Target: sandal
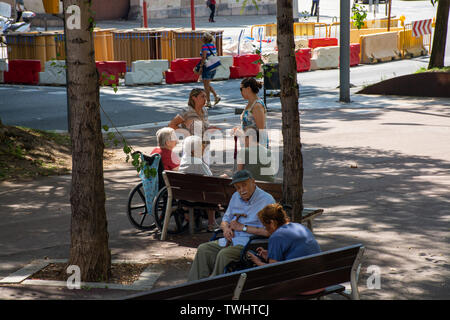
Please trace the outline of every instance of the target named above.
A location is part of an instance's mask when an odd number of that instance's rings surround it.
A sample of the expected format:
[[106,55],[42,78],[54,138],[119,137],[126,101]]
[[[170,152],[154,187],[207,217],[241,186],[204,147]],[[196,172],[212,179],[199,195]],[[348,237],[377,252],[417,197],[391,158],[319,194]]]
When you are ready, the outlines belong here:
[[221,101],[221,97],[220,96],[216,96],[215,99],[214,105],[216,105]]
[[212,106],[210,101],[208,101],[206,106],[207,108],[211,108]]

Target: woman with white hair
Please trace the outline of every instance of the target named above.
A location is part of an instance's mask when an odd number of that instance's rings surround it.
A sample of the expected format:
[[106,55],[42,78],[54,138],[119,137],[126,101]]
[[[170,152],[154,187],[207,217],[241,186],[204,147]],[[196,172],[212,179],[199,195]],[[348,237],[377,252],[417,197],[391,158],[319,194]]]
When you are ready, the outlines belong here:
[[201,138],[197,136],[189,136],[184,139],[183,144],[183,154],[181,160],[179,171],[181,172],[211,176],[213,175],[209,167],[203,159],[203,151],[204,145]]
[[[183,144],[183,154],[181,160],[179,171],[186,173],[197,174],[209,176],[213,175],[209,167],[203,159],[203,151],[204,145],[201,138],[197,136],[189,136],[184,139]],[[208,224],[207,231],[212,232],[219,227],[215,220],[215,214],[214,210],[209,209],[207,210],[208,220]]]
[[161,159],[163,163],[164,170],[170,170],[177,171],[180,165],[180,160],[177,154],[172,151],[176,146],[178,142],[178,139],[175,133],[175,130],[169,127],[165,127],[158,130],[156,134],[157,137],[158,147],[153,150],[151,154],[157,153],[161,155]]

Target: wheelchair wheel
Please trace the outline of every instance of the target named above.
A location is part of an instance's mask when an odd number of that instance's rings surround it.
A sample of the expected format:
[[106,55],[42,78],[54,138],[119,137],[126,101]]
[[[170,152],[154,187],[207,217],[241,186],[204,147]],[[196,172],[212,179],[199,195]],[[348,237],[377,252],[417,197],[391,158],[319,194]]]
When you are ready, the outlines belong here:
[[148,212],[146,204],[146,201],[142,182],[133,188],[129,195],[128,200],[127,214],[128,218],[133,226],[140,230],[150,230],[155,229],[156,225],[154,217],[151,212]]
[[[177,201],[173,199],[172,204],[172,213],[167,230],[168,234],[176,234],[181,233],[187,230],[189,224],[187,220],[186,222],[185,215],[186,211],[179,207]],[[156,225],[157,225],[161,232],[162,231],[164,222],[167,203],[168,197],[167,187],[163,187],[159,192],[155,198],[153,204],[152,213],[155,218]]]

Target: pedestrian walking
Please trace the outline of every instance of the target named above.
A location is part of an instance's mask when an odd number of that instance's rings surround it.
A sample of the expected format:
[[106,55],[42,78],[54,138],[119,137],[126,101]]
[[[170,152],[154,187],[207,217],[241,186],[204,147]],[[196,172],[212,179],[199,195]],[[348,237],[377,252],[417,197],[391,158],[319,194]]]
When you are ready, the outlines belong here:
[[216,1],[214,0],[207,0],[206,3],[207,7],[211,10],[211,13],[209,18],[209,22],[215,22],[214,19],[215,9],[216,5]]
[[17,0],[15,1],[16,7],[17,16],[16,18],[16,22],[19,22],[20,18],[21,19],[23,11],[24,11],[24,1],[22,0]]
[[[312,0],[311,15],[312,16],[317,16],[318,14],[318,12],[319,0]],[[314,11],[314,15],[313,13]]]
[[203,45],[200,54],[202,59],[201,61],[202,73],[201,75],[206,95],[207,103],[206,107],[211,109],[212,105],[210,99],[211,92],[214,96],[214,105],[218,105],[217,104],[221,99],[214,89],[211,84],[211,80],[213,79],[217,69],[212,70],[208,70],[204,65],[209,57],[213,55],[216,56],[217,54],[217,49],[214,43],[214,39],[212,35],[208,32],[203,35],[202,39]]

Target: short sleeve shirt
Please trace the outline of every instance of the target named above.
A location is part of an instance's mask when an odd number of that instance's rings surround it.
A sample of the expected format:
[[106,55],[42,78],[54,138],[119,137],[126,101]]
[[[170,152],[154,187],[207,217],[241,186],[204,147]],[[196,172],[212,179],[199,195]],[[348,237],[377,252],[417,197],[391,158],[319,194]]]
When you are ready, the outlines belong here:
[[291,222],[278,228],[269,238],[268,253],[268,258],[278,261],[283,261],[313,254],[320,252],[320,247],[310,230],[298,223],[293,223]]
[[209,127],[208,114],[207,108],[203,107],[203,119],[198,115],[194,108],[188,106],[183,112],[178,115],[185,121],[185,122],[189,120],[194,120],[188,127],[184,124],[183,123],[183,128],[187,129],[191,135],[194,135],[196,123],[200,123],[202,127],[202,131],[203,130],[201,134],[203,135],[208,128]]
[[163,163],[164,169],[165,170],[172,170],[180,165],[180,159],[177,154],[168,149],[158,147],[153,150],[151,154],[153,154],[157,153],[161,155],[161,159]]
[[204,51],[205,53],[206,51],[206,57],[208,57],[212,54],[217,55],[217,50],[215,44],[211,43],[206,43],[208,44],[203,44],[201,49],[200,56],[202,56]]

